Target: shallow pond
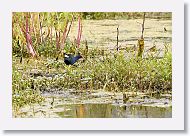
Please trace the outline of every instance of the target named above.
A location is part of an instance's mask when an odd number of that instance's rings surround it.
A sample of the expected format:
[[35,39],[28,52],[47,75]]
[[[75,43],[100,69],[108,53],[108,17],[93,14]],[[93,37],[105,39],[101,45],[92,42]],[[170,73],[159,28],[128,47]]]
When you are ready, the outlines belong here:
[[[116,40],[117,28],[119,25],[119,44],[122,48],[123,47],[131,45],[136,45],[139,38],[141,34],[141,24],[138,22],[142,23],[142,19],[131,19],[129,20],[83,20],[83,32],[82,41],[86,39],[90,48],[99,47],[97,48],[104,47],[105,49],[110,48],[114,48],[116,44]],[[164,43],[167,42],[171,43],[172,39],[172,20],[166,20],[150,19],[146,19],[145,26],[145,30],[144,34],[145,38],[145,48],[147,48],[151,47],[155,44],[158,48],[164,48]],[[78,27],[77,28],[78,23],[76,22],[70,32],[69,37],[71,39],[75,36],[77,35],[77,31]],[[168,32],[164,32],[164,27],[166,27]]]
[[99,91],[87,92],[83,92],[77,93],[73,91],[62,91],[58,93],[47,93],[41,94],[45,97],[45,101],[41,104],[35,104],[23,107],[17,117],[21,117],[26,118],[30,117],[35,118],[35,117],[39,118],[98,118],[172,118],[172,105],[171,96],[165,96],[158,98],[148,96],[144,94],[136,94],[136,95],[129,93],[127,95],[128,97],[126,101],[123,97],[123,93],[116,93]]
[[66,118],[168,118],[172,117],[172,108],[170,107],[160,107],[142,106],[138,105],[134,106],[124,106],[126,105],[121,106],[109,104],[78,104],[74,105],[62,105],[63,109],[67,107],[69,110],[64,111],[64,110],[61,112],[56,112],[56,113],[59,117]]

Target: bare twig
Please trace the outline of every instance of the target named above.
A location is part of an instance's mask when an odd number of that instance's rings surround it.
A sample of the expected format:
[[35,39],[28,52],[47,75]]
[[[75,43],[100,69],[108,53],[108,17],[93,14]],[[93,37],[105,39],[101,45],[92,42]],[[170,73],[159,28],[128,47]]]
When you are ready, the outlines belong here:
[[88,52],[88,44],[86,39],[85,42],[85,51],[84,56],[85,54],[85,60],[87,60]]
[[119,33],[119,26],[118,24],[117,31],[117,41],[116,48],[117,46],[117,51],[119,51],[119,46],[118,45],[119,39],[118,41]]
[[144,35],[143,37],[144,31],[145,17],[145,11],[143,17],[143,22],[141,26],[142,30],[141,37],[142,38],[138,39],[138,48],[139,46],[138,51],[138,57],[141,57],[141,59],[144,51]]
[[145,18],[145,13],[146,15],[145,11],[143,17],[142,30],[141,39],[145,38],[143,36],[144,32],[144,28]]

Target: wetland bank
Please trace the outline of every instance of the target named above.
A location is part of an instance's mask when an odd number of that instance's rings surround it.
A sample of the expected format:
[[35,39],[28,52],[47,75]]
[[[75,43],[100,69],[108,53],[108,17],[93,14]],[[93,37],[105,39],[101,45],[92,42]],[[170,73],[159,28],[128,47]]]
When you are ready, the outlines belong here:
[[[21,13],[13,13],[13,22],[12,85],[12,95],[13,117],[18,118],[112,118],[165,118],[172,117],[172,22],[171,13],[148,13],[95,13]],[[79,53],[83,56],[73,65],[66,65],[64,61],[64,53],[76,54]],[[143,40],[143,48],[139,48],[140,44],[138,43],[139,39]],[[144,31],[142,33],[142,27],[144,27]],[[144,26],[142,25],[144,19]]]

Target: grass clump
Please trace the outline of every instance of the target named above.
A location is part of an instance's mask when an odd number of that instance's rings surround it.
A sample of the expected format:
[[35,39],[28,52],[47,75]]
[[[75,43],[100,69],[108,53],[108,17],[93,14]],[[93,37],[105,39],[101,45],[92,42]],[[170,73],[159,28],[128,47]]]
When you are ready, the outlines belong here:
[[[172,54],[168,52],[164,57],[159,59],[151,57],[146,59],[132,58],[127,59],[123,51],[119,51],[113,55],[107,55],[94,58],[89,58],[85,61],[78,62],[76,66],[66,66],[62,60],[51,62],[51,67],[47,66],[47,59],[37,60],[27,65],[26,60],[22,64],[18,64],[19,58],[13,58],[17,61],[13,61],[14,65],[13,66],[13,107],[20,107],[26,104],[39,103],[43,101],[43,97],[41,97],[40,92],[45,91],[49,89],[61,88],[62,91],[69,89],[75,89],[80,91],[91,90],[96,90],[100,89],[105,91],[122,92],[143,92],[152,93],[156,92],[163,93],[167,93],[172,90]],[[31,71],[35,68],[35,69],[39,75],[38,77],[31,76]],[[21,71],[18,71],[20,67]]]
[[43,101],[44,99],[40,94],[40,93],[33,89],[33,84],[32,80],[27,77],[15,69],[17,68],[13,66],[12,89],[12,101],[13,109],[15,112],[16,114],[19,110],[19,108],[25,105],[29,105],[35,103],[39,103]]

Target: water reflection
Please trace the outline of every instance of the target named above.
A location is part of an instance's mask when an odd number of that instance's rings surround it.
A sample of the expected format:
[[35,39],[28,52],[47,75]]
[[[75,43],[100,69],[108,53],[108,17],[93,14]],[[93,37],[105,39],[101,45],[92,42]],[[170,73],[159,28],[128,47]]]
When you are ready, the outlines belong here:
[[56,114],[63,118],[106,118],[171,118],[172,116],[172,107],[154,107],[137,105],[131,106],[122,106],[107,104],[77,104],[75,105],[62,105],[63,109],[63,111],[61,112],[56,112]]

